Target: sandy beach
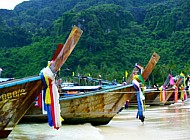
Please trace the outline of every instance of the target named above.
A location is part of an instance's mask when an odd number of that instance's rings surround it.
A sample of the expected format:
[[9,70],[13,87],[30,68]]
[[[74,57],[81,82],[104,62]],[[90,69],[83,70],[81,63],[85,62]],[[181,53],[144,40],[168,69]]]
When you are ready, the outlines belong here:
[[135,118],[136,114],[137,111],[135,109],[131,110],[124,110],[114,117],[114,119],[107,125],[97,127],[101,129],[100,133],[104,136],[104,140],[117,140],[115,139],[122,140],[154,140],[188,140],[190,139],[190,103],[189,101],[185,103],[184,103],[167,106],[153,107],[148,108],[145,112],[146,117],[143,125],[141,121]]
[[54,128],[49,127],[47,123],[39,124],[18,124],[9,136],[6,140],[66,140],[189,140],[190,138],[190,100],[186,101],[188,102],[175,104],[168,106],[164,106],[150,107],[146,108],[145,115],[145,120],[144,125],[140,120],[136,119],[137,108],[131,108],[123,110],[113,118],[113,120],[107,125],[97,126],[93,126],[90,124],[68,125],[64,125],[58,130],[52,129]]

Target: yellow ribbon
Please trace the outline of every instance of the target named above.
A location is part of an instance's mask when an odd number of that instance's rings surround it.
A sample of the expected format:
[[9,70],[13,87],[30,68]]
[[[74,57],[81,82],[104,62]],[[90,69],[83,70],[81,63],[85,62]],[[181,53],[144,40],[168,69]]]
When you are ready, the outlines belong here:
[[163,87],[161,87],[159,88],[160,92],[160,102],[162,102],[162,97]]
[[45,73],[43,73],[44,75],[47,87],[46,91],[45,100],[46,105],[47,104],[51,104],[51,98],[50,93],[50,89],[49,84],[50,86],[49,82],[48,77]]

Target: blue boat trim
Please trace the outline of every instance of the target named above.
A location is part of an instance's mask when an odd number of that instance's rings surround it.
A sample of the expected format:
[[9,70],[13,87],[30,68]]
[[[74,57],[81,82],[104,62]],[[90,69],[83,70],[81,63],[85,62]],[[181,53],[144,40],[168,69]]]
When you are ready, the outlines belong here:
[[2,88],[9,87],[22,84],[33,81],[39,80],[42,78],[39,76],[34,76],[36,77],[31,77],[22,79],[18,79],[15,81],[10,81],[7,83],[2,83],[0,86],[0,90]]
[[100,94],[104,93],[102,94],[117,90],[122,89],[124,88],[134,86],[131,84],[123,86],[117,86],[106,89],[98,90],[99,91],[95,90],[97,91],[92,91],[87,93],[81,94],[70,96],[64,97],[60,97],[60,100],[69,100],[74,99],[81,98],[94,95]]

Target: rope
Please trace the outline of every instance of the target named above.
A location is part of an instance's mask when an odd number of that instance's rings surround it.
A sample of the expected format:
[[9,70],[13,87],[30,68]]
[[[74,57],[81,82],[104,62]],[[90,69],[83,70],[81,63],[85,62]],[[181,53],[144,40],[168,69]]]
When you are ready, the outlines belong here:
[[[116,92],[111,92],[107,91],[109,92],[99,92],[102,93],[109,94],[110,93],[123,94],[135,94],[133,93],[137,94],[136,93],[135,91],[128,91],[124,92],[120,91]],[[145,94],[147,94],[151,92],[152,93],[159,93],[162,91],[154,91],[146,92],[145,90]],[[91,92],[85,92],[83,93],[78,93],[81,95],[82,94],[86,94]],[[175,91],[173,91],[166,91],[166,93],[171,93]],[[187,90],[180,90],[177,92],[185,91]],[[59,93],[62,94],[64,93]]]

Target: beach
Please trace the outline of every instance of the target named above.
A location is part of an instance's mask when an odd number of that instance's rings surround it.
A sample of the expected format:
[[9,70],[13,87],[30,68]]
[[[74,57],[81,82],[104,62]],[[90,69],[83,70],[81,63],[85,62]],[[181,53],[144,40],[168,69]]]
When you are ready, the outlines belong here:
[[133,107],[123,110],[116,115],[109,124],[105,125],[97,126],[93,126],[90,124],[68,125],[64,125],[58,130],[49,127],[48,123],[35,124],[33,123],[23,124],[19,123],[12,132],[9,137],[3,140],[34,140],[32,139],[41,140],[117,140],[176,140],[190,140],[190,99],[186,102],[182,102],[170,105],[164,106],[159,106],[147,107],[145,111],[145,122],[143,123],[136,118],[137,108]]

